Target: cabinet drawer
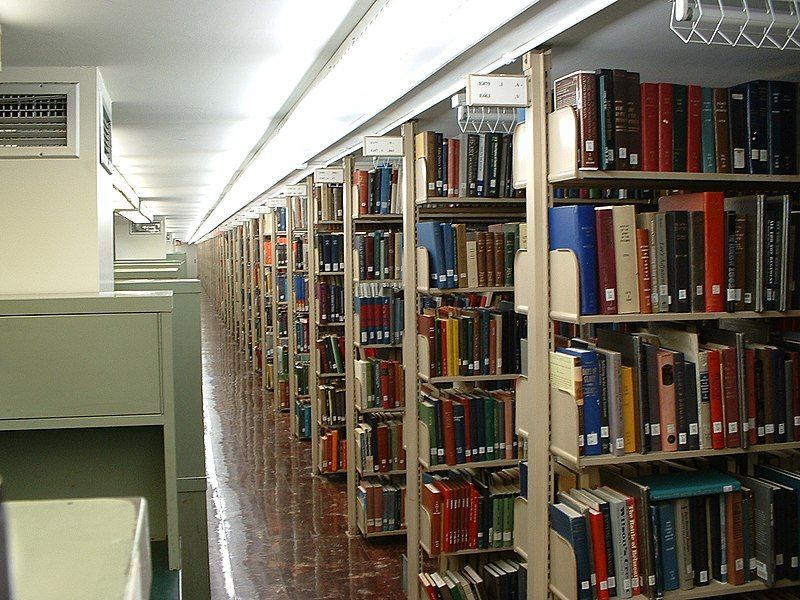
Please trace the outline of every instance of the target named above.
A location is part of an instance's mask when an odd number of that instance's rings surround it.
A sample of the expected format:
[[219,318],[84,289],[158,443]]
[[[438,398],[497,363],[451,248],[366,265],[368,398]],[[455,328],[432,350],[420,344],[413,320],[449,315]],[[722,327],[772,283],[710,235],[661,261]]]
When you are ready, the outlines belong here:
[[123,313],[109,314],[18,316],[0,317],[0,419],[14,419],[154,414],[162,412],[162,378],[160,366],[160,352],[159,317],[157,313]]

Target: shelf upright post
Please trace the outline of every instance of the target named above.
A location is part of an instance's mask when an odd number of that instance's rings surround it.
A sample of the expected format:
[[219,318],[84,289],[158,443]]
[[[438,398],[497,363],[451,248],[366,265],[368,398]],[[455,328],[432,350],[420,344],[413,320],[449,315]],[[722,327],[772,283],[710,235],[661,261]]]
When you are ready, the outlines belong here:
[[271,217],[273,236],[272,240],[273,244],[273,260],[272,275],[270,283],[272,292],[272,321],[273,333],[272,337],[273,341],[273,388],[274,398],[276,405],[276,410],[281,411],[281,405],[280,400],[281,390],[280,379],[279,375],[280,371],[280,358],[282,353],[278,352],[278,349],[281,345],[280,329],[278,325],[278,317],[280,308],[279,303],[279,296],[277,284],[279,274],[281,271],[278,267],[278,247],[280,238],[279,233],[278,213],[276,209],[272,210]]
[[309,278],[308,289],[309,323],[309,396],[311,416],[311,442],[312,476],[317,476],[319,472],[319,437],[320,433],[319,422],[321,417],[319,413],[319,397],[318,390],[320,382],[317,375],[319,368],[316,344],[319,334],[317,322],[320,314],[313,308],[317,305],[316,290],[316,279],[315,272],[319,269],[316,265],[316,258],[318,251],[316,245],[316,220],[317,208],[316,203],[319,199],[319,194],[314,194],[313,184],[308,190],[307,221],[307,249],[308,253],[307,266]]
[[531,397],[524,400],[536,416],[528,440],[528,474],[527,532],[519,532],[526,536],[529,569],[527,599],[532,600],[548,597],[549,576],[548,505],[552,490],[552,471],[550,457],[549,349],[550,345],[548,221],[549,186],[547,180],[547,151],[546,126],[549,109],[548,95],[550,67],[550,52],[540,50],[524,54],[523,67],[528,80],[530,105],[526,112],[526,120],[529,124],[528,133],[532,137],[526,145],[531,153],[526,175],[527,251],[532,254],[532,271],[524,276],[532,287],[527,322],[529,376]]
[[401,200],[403,220],[403,265],[404,313],[403,358],[405,386],[404,438],[406,453],[406,512],[407,534],[407,600],[419,600],[419,590],[418,575],[421,563],[419,536],[420,506],[419,491],[418,390],[418,354],[416,328],[417,300],[416,243],[416,205],[414,197],[415,182],[414,177],[414,122],[407,122],[400,127],[403,146]]
[[345,362],[347,465],[347,502],[348,534],[353,536],[358,534],[356,504],[357,500],[356,489],[357,476],[356,469],[355,435],[356,417],[355,405],[354,340],[354,281],[353,272],[355,268],[353,252],[354,245],[353,208],[353,175],[354,161],[352,157],[346,157],[343,162],[343,221],[344,243],[344,302],[345,324],[345,347],[350,357]]
[[256,354],[256,348],[259,344],[259,336],[256,328],[258,304],[257,305],[256,292],[257,286],[256,265],[260,265],[260,259],[258,251],[257,239],[260,235],[259,218],[252,218],[249,223],[248,255],[249,255],[248,273],[249,289],[249,313],[248,317],[249,323],[249,356],[251,367],[254,372],[258,369]]

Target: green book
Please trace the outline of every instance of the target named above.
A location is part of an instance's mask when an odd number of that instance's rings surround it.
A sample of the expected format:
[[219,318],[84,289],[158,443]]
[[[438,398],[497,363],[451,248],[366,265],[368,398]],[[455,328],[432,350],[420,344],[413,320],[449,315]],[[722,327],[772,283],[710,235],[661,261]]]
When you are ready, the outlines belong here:
[[493,496],[492,498],[493,526],[492,547],[495,548],[503,547],[503,529],[505,524],[504,505],[504,498],[501,496]]
[[714,131],[714,113],[713,88],[707,87],[703,87],[701,91],[701,139],[702,171],[705,173],[716,173],[716,155]]
[[498,399],[493,399],[494,409],[494,431],[495,441],[494,445],[495,451],[495,460],[502,460],[505,456],[505,432],[504,405],[502,401]]
[[433,404],[425,400],[420,400],[418,409],[420,421],[424,423],[428,429],[429,434],[430,452],[429,460],[431,466],[438,464],[438,449],[436,445],[435,411]]
[[494,399],[487,396],[481,399],[484,407],[486,446],[486,456],[485,460],[489,461],[494,460],[496,455],[495,450],[495,430],[494,407]]
[[711,470],[704,471],[685,471],[656,474],[635,478],[635,481],[642,485],[649,487],[651,501],[657,501],[708,495],[714,495],[741,490],[741,485],[740,481],[722,472]]
[[509,547],[513,546],[514,516],[514,496],[510,495],[504,496],[504,516],[503,539],[503,547]]

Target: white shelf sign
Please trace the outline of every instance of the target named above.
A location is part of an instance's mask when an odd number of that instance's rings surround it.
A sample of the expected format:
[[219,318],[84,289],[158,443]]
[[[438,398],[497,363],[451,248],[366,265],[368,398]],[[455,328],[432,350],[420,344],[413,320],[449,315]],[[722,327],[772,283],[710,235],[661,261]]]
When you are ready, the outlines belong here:
[[297,184],[295,185],[286,185],[284,188],[284,196],[307,196],[307,186],[304,184]]
[[495,75],[476,75],[472,74],[467,77],[466,96],[466,104],[470,106],[526,107],[528,103],[527,90],[527,79],[523,76]]
[[339,184],[343,183],[343,168],[319,168],[314,171],[314,183],[324,183]]
[[398,136],[364,136],[363,156],[403,156],[402,137]]
[[274,208],[279,207],[286,207],[286,198],[282,197],[276,197],[274,198],[269,198],[267,201],[267,206]]
[[272,208],[267,204],[266,205],[262,205],[254,207],[254,211],[259,214],[265,214],[271,212],[272,212]]

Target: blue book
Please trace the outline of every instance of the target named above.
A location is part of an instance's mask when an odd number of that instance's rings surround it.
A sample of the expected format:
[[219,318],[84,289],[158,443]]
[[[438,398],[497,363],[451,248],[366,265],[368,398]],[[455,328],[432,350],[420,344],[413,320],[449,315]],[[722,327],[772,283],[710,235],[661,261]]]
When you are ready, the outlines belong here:
[[429,284],[431,288],[447,287],[447,279],[446,274],[444,245],[442,235],[442,230],[438,222],[426,221],[417,224],[418,245],[428,250],[430,278]]
[[454,247],[454,236],[452,226],[449,222],[440,223],[442,234],[445,262],[446,284],[447,285],[443,287],[452,288],[456,287],[456,263]]
[[602,454],[601,432],[602,420],[601,410],[597,353],[595,351],[579,348],[560,348],[558,352],[574,356],[580,359],[581,373],[582,371],[583,414],[585,441],[584,451],[585,455],[598,455]]
[[758,80],[745,83],[746,95],[747,123],[747,138],[746,159],[749,173],[756,174],[764,174],[769,173],[768,127],[769,97],[769,91],[768,82],[764,80]]
[[457,401],[453,401],[453,423],[455,438],[456,463],[461,464],[466,463],[465,450],[465,415],[463,403]]
[[388,214],[389,212],[391,197],[391,180],[392,170],[390,166],[385,166],[379,169],[380,177],[380,194],[379,198],[380,208],[380,214]]
[[651,504],[649,508],[650,512],[652,542],[654,565],[654,577],[655,581],[654,586],[655,598],[663,598],[664,584],[663,564],[661,552],[661,536],[659,512],[659,507]]
[[650,501],[658,501],[699,496],[714,495],[741,490],[741,485],[740,481],[722,472],[711,470],[685,471],[654,474],[635,478],[637,482],[650,488]]
[[595,215],[594,209],[591,205],[569,205],[549,208],[550,240],[550,250],[564,249],[571,250],[576,256],[579,271],[580,293],[580,306],[581,314],[586,315],[597,314],[599,310],[598,293],[597,258]]
[[591,579],[591,571],[589,555],[589,548],[586,524],[584,516],[563,503],[556,503],[549,506],[551,528],[572,546],[575,555],[577,574],[577,600],[592,600]]
[[657,505],[658,512],[663,582],[663,589],[666,591],[679,589],[680,582],[679,577],[676,538],[676,530],[674,506],[672,502],[662,502]]

